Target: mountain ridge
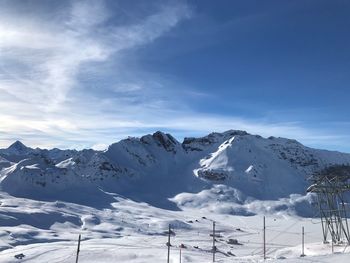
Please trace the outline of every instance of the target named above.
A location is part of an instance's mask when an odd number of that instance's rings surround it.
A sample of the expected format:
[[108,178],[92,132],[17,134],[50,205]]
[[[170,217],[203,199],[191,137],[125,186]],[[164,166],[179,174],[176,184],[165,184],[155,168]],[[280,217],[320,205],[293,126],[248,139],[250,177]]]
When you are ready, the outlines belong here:
[[350,154],[309,148],[292,139],[270,137],[266,138],[237,130],[229,130],[221,133],[214,132],[200,138],[186,137],[181,144],[170,134],[158,131],[141,137],[129,137],[112,144],[104,151],[97,151],[90,149],[79,150],[41,149],[32,149],[18,141],[6,149],[0,149],[0,189],[15,196],[26,197],[60,199],[65,189],[72,189],[71,196],[63,197],[75,199],[73,189],[97,189],[123,195],[134,200],[146,202],[160,207],[176,209],[176,205],[168,200],[181,193],[197,193],[221,184],[241,192],[248,198],[255,198],[263,200],[285,198],[292,194],[304,194],[308,185],[307,176],[335,164],[350,164]]

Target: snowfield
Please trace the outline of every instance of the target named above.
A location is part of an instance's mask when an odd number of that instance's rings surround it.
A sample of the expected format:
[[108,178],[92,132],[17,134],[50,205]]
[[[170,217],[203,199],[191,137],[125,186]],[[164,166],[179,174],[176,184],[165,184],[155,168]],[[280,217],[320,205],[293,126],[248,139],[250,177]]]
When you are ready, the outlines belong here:
[[[181,143],[170,135],[159,132],[139,138],[128,138],[112,145],[105,151],[84,150],[32,149],[17,141],[7,149],[0,149],[0,262],[75,262],[78,234],[82,236],[79,262],[166,262],[168,224],[172,227],[170,262],[180,262],[180,244],[183,262],[212,262],[212,222],[216,221],[216,262],[263,262],[263,216],[266,216],[267,260],[271,262],[350,262],[350,248],[344,245],[334,246],[334,255],[331,244],[322,244],[321,225],[314,208],[315,196],[305,192],[310,183],[306,180],[310,175],[334,164],[350,164],[350,154],[308,148],[294,140],[270,137],[264,138],[241,131],[232,130],[222,133],[213,133],[201,138],[187,138]],[[305,257],[301,257],[301,227],[305,226]],[[21,260],[14,257],[20,254],[25,255]]]
[[[99,209],[63,202],[48,202],[44,203],[36,201],[3,196],[1,225],[7,225],[0,228],[1,240],[0,262],[74,262],[76,254],[78,234],[82,234],[81,251],[79,255],[80,262],[166,262],[167,252],[167,228],[170,223],[175,234],[171,236],[171,262],[179,262],[179,248],[181,244],[185,246],[182,250],[182,262],[211,262],[212,258],[211,250],[212,242],[212,221],[216,221],[216,245],[218,249],[216,256],[217,262],[262,262],[262,215],[242,216],[214,213],[201,209],[184,209],[184,211],[171,211],[153,207],[147,204],[134,202],[117,196],[115,201],[110,208]],[[321,227],[318,219],[302,218],[281,213],[266,216],[266,225],[267,255],[269,261],[294,262],[348,262],[350,255],[350,248],[343,246],[335,246],[334,251],[343,253],[332,255],[331,245],[321,243]],[[301,258],[301,226],[305,226],[305,251],[306,257]],[[26,256],[20,261],[13,257],[21,252]],[[229,239],[236,239],[238,244],[228,244]],[[23,221],[18,223],[11,221],[17,218]]]

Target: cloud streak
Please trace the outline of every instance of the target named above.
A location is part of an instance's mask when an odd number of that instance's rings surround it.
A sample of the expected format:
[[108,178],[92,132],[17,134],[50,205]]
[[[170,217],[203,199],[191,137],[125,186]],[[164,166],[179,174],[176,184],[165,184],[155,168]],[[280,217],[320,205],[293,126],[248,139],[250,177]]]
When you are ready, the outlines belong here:
[[91,63],[108,61],[114,55],[123,50],[150,43],[177,24],[180,20],[186,18],[190,12],[183,5],[167,7],[150,16],[146,17],[139,24],[125,25],[106,25],[110,16],[103,1],[74,1],[68,12],[69,16],[60,18],[59,25],[53,25],[42,29],[40,24],[47,21],[32,21],[30,26],[26,26],[28,18],[19,19],[21,21],[11,24],[12,19],[7,19],[8,15],[3,14],[0,29],[0,48],[1,52],[0,59],[2,60],[1,71],[0,89],[18,98],[23,98],[24,90],[30,90],[30,94],[24,98],[29,101],[42,104],[44,110],[50,111],[58,109],[65,101],[70,90],[79,84],[78,74],[86,68],[92,67]]
[[137,136],[159,129],[173,132],[177,137],[203,135],[214,130],[241,129],[267,136],[273,135],[295,138],[311,145],[326,145],[329,140],[342,142],[346,140],[341,136],[331,136],[329,132],[303,128],[303,124],[297,123],[264,121],[199,113],[191,109],[190,103],[182,98],[194,96],[207,98],[211,95],[194,89],[184,89],[177,91],[182,84],[159,75],[149,73],[146,69],[131,67],[127,62],[130,54],[134,49],[151,44],[174,28],[182,21],[191,18],[192,9],[184,3],[173,3],[162,6],[150,14],[141,15],[129,22],[115,20],[105,1],[73,1],[52,15],[52,22],[37,15],[25,15],[16,13],[15,8],[0,13],[0,147],[5,147],[18,138],[31,146],[74,148],[92,147],[101,148],[111,143],[128,136]]
[[[125,50],[150,43],[175,26],[180,21],[189,17],[190,11],[186,5],[180,4],[165,6],[153,14],[140,18],[137,23],[126,25],[114,24],[104,1],[73,1],[71,5],[65,6],[66,10],[55,17],[51,24],[35,16],[20,16],[24,14],[2,12],[0,18],[0,95],[1,103],[0,108],[1,132],[9,137],[21,137],[31,131],[36,131],[51,137],[59,137],[64,141],[64,135],[60,136],[60,132],[69,134],[79,129],[85,129],[86,124],[81,124],[90,120],[80,121],[80,126],[75,125],[76,119],[89,114],[85,107],[91,108],[91,103],[83,102],[96,94],[84,94],[88,90],[84,86],[83,80],[79,75],[83,72],[87,72],[91,76],[98,75],[100,70],[93,70],[99,63],[108,62],[114,59],[113,64],[119,63],[116,57]],[[142,89],[137,83],[119,83],[115,90],[124,93],[132,92]],[[104,104],[97,100],[94,115],[102,114]],[[122,101],[116,99],[114,107],[122,106]],[[77,96],[73,95],[75,89],[84,91]]]

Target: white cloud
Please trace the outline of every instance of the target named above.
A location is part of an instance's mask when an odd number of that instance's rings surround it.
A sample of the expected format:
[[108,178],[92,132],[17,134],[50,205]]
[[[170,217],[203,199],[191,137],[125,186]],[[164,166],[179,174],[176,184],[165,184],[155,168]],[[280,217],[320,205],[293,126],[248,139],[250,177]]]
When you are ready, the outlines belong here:
[[[203,135],[214,130],[241,129],[266,136],[274,135],[295,138],[312,145],[319,144],[327,145],[330,141],[342,143],[344,138],[329,136],[329,132],[302,128],[299,123],[277,122],[271,123],[264,121],[202,114],[192,111],[190,106],[178,97],[175,92],[167,88],[168,83],[159,76],[143,74],[127,66],[127,51],[140,46],[150,44],[173,28],[182,20],[190,17],[191,12],[187,5],[178,3],[166,6],[151,15],[141,17],[129,24],[114,24],[112,15],[103,1],[71,1],[72,5],[57,14],[49,21],[39,17],[0,11],[0,147],[8,146],[14,139],[19,139],[32,146],[47,147],[92,147],[101,150],[111,143],[128,136],[135,136],[158,129],[171,130],[178,134]],[[184,95],[194,97],[206,97],[207,94],[196,91],[187,90]],[[171,83],[175,87],[179,83]],[[104,84],[106,78],[110,81]]]
[[[88,78],[93,78],[100,73],[96,62],[109,62],[113,60],[114,65],[118,63],[118,55],[125,50],[150,43],[172,28],[181,20],[189,16],[189,8],[185,5],[179,4],[168,6],[151,15],[139,18],[136,23],[128,24],[113,24],[111,14],[106,7],[104,1],[74,1],[67,9],[53,16],[52,21],[43,20],[38,16],[19,14],[12,10],[10,14],[7,9],[0,13],[0,128],[9,138],[14,136],[21,137],[36,131],[46,135],[48,141],[57,138],[68,141],[70,134],[74,133],[79,129],[86,129],[93,133],[92,127],[85,124],[91,124],[96,129],[102,128],[106,125],[99,122],[99,127],[95,126],[94,119],[100,120],[99,115],[105,111],[119,113],[125,112],[121,110],[114,111],[113,108],[121,108],[130,103],[114,99],[115,104],[103,109],[103,101],[109,100],[107,95],[99,99],[94,99],[94,104],[85,100],[104,94],[103,90],[91,94],[78,77],[81,72],[89,72]],[[142,89],[139,83],[119,82],[114,91],[123,92],[135,92]],[[125,122],[118,121],[120,127]],[[79,95],[73,93],[80,90]]]
[[86,0],[84,1],[79,1],[73,2],[71,9],[70,15],[70,19],[66,23],[73,31],[78,32],[85,34],[89,34],[91,28],[97,25],[101,24],[107,20],[111,15],[105,5],[105,2],[102,1]]
[[107,144],[99,143],[94,145],[93,144],[92,149],[100,151],[103,151],[107,149],[108,147],[108,145]]
[[[177,24],[182,19],[188,16],[187,7],[181,5],[168,7],[151,16],[145,18],[137,24],[117,26],[103,26],[110,16],[103,1],[74,1],[68,18],[62,17],[59,25],[47,26],[43,28],[40,25],[49,21],[38,21],[32,22],[33,18],[18,17],[18,22],[11,24],[13,18],[6,20],[9,14],[4,15],[0,22],[4,25],[0,27],[0,59],[7,62],[2,64],[1,72],[5,77],[0,80],[0,89],[8,92],[17,97],[23,97],[24,92],[30,90],[29,101],[34,101],[41,104],[49,111],[56,110],[67,99],[67,95],[74,86],[79,85],[77,77],[80,71],[87,67],[86,63],[106,61],[113,55],[122,50],[149,43]],[[14,64],[11,71],[7,69],[10,63]],[[31,21],[30,26],[27,26],[27,20]]]

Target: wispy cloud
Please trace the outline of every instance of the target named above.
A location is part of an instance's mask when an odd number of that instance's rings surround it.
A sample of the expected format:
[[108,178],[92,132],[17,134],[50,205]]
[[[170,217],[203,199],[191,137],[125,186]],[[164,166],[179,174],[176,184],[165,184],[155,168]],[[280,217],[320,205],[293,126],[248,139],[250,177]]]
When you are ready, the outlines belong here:
[[[181,20],[189,17],[190,11],[186,5],[180,3],[162,7],[153,14],[138,19],[136,23],[126,24],[113,24],[112,16],[103,1],[74,1],[71,5],[54,17],[53,21],[42,20],[38,17],[32,15],[27,17],[22,14],[2,12],[0,18],[0,95],[1,103],[0,108],[1,130],[10,137],[21,137],[21,134],[30,131],[39,131],[50,136],[61,137],[63,141],[65,136],[58,136],[60,132],[68,134],[77,130],[86,128],[80,121],[78,126],[75,122],[83,117],[83,122],[91,123],[88,111],[83,107],[94,108],[94,114],[98,115],[115,107],[122,107],[123,99],[114,99],[114,105],[108,105],[108,94],[96,102],[95,106],[84,100],[95,97],[96,93],[86,94],[88,91],[79,75],[83,72],[93,75],[99,75],[99,70],[94,68],[99,66],[98,62],[109,63],[113,58],[113,65],[118,64],[118,56],[125,50],[150,43],[172,28]],[[115,92],[124,93],[139,91],[143,88],[137,83],[116,81],[116,84],[108,83],[114,88]],[[75,90],[81,91],[78,97],[74,95]],[[114,81],[113,76],[106,76]],[[131,99],[124,96],[124,100]],[[99,95],[104,94],[102,89]]]
[[[142,19],[138,24],[115,26],[106,24],[111,16],[105,6],[103,1],[75,1],[68,11],[69,15],[60,17],[59,25],[55,24],[42,28],[41,24],[48,21],[36,21],[32,18],[19,18],[18,22],[12,23],[14,14],[9,18],[10,14],[2,14],[0,30],[0,46],[2,63],[1,68],[3,77],[0,81],[0,89],[9,93],[18,98],[23,98],[29,101],[41,104],[45,110],[54,110],[67,99],[67,95],[74,86],[78,85],[78,73],[86,68],[88,63],[106,61],[118,52],[151,42],[178,23],[182,19],[189,15],[189,11],[182,5],[166,7],[155,14]],[[26,25],[29,19],[31,20],[30,26]],[[30,92],[23,96],[25,90]]]
[[18,14],[15,9],[0,12],[0,147],[5,147],[15,139],[19,139],[32,146],[47,147],[94,147],[100,149],[111,143],[128,136],[136,136],[159,129],[171,131],[180,138],[184,135],[203,135],[214,130],[241,129],[266,136],[274,135],[295,138],[311,145],[326,145],[331,140],[340,144],[345,140],[342,136],[333,136],[327,130],[304,129],[302,123],[281,122],[212,115],[196,112],[184,97],[195,99],[206,98],[210,96],[204,92],[193,89],[176,90],[183,84],[149,72],[145,69],[130,66],[127,62],[131,51],[145,45],[149,45],[175,27],[182,21],[191,17],[191,8],[181,2],[171,2],[149,13],[127,22],[116,21],[105,2],[101,1],[72,1],[54,14],[51,21],[32,14]]

